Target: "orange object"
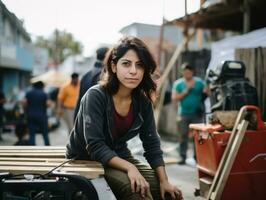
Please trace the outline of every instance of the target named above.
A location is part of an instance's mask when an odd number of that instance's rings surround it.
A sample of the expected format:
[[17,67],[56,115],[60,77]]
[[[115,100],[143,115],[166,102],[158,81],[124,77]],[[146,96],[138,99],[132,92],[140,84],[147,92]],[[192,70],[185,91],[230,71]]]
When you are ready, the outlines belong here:
[[60,89],[58,96],[58,98],[62,103],[64,107],[74,109],[76,105],[77,99],[79,94],[79,90],[80,86],[78,82],[78,85],[73,85],[70,83],[69,83],[65,85]]
[[[228,180],[224,188],[221,198],[223,200],[248,200],[252,199],[257,200],[266,200],[266,122],[261,121],[260,110],[254,106],[248,106],[248,108],[257,112],[257,130],[246,130],[244,138],[229,175]],[[218,125],[191,124],[190,127],[194,134],[194,140],[196,148],[198,175],[200,179],[206,177],[210,179],[213,179],[218,168],[218,166],[224,151],[230,136],[230,131],[222,130],[222,127]]]

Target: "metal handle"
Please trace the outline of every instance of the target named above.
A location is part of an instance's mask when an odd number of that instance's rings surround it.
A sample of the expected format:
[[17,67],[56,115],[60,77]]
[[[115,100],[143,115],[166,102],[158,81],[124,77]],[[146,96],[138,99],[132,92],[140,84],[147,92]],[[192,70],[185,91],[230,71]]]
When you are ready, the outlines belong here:
[[266,128],[263,121],[262,121],[261,117],[261,113],[260,109],[256,106],[252,105],[246,105],[241,108],[243,108],[247,110],[254,110],[256,111],[257,119],[257,128],[258,130],[265,129],[266,129]]

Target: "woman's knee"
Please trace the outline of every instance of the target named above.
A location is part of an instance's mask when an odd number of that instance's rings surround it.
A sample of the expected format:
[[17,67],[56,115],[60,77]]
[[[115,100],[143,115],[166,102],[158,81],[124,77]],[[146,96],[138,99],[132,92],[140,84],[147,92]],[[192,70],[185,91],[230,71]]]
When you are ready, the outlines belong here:
[[[140,197],[140,193],[134,193],[132,190],[130,182],[128,177],[126,173],[122,171],[114,169],[106,169],[105,172],[105,177],[107,182],[115,195],[117,199],[133,200],[143,199],[141,196]],[[150,194],[150,192],[144,199],[149,200],[153,199],[152,198]]]

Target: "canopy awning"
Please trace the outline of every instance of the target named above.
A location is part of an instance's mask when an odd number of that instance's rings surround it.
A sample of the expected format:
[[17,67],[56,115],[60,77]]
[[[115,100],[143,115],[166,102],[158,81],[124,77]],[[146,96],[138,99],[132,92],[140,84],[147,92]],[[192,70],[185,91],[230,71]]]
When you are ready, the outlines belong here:
[[32,84],[38,81],[42,81],[46,86],[60,87],[70,81],[70,77],[67,75],[61,72],[57,71],[49,71],[45,73],[38,76],[34,77],[30,80]]
[[[244,0],[225,0],[218,3],[209,6],[205,8],[202,8],[198,11],[189,15],[167,22],[170,24],[182,26],[186,26],[195,28],[212,29],[219,29],[237,31],[243,31],[243,23],[245,7],[244,6]],[[258,28],[266,27],[266,0],[249,0],[250,10],[250,30],[260,29]]]

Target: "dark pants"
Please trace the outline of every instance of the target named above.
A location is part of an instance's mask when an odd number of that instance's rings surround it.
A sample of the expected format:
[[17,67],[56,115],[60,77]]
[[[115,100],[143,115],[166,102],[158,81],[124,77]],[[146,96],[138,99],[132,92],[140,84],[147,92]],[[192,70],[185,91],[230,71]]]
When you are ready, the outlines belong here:
[[[139,193],[134,193],[132,192],[130,182],[127,173],[113,168],[105,168],[105,178],[113,192],[118,200],[138,200],[143,199],[140,195]],[[132,163],[137,167],[139,171],[150,185],[150,188],[151,194],[147,195],[144,199],[146,200],[150,200],[152,199],[157,200],[161,199],[159,182],[156,175],[155,171],[146,165],[133,158],[128,158],[127,160]]]
[[30,135],[29,140],[29,144],[31,145],[35,145],[35,135],[37,131],[40,131],[42,134],[44,141],[45,145],[50,145],[48,134],[48,122],[47,117],[28,117],[28,121],[29,135]]
[[[179,118],[177,123],[178,129],[178,131],[180,135],[180,146],[179,153],[182,159],[185,160],[187,157],[187,152],[189,140],[189,124],[194,123],[202,123],[202,117],[197,115],[198,114],[189,114],[191,115],[187,115],[179,116]],[[195,157],[195,148],[194,146],[194,159]]]

